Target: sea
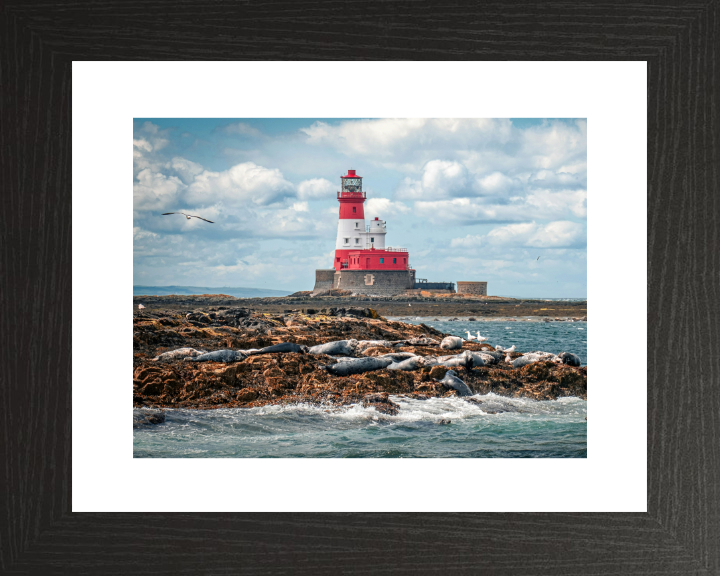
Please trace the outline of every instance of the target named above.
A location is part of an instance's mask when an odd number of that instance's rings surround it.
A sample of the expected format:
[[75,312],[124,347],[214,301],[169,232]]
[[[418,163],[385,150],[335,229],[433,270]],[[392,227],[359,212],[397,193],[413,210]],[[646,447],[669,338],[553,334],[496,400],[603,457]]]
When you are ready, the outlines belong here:
[[[390,396],[401,408],[397,415],[389,416],[359,405],[341,407],[300,404],[283,406],[207,410],[167,409],[165,423],[134,427],[134,458],[480,458],[587,458],[587,401],[572,397],[549,401],[539,401],[488,394],[476,396],[484,402],[479,406],[455,397],[418,400],[400,396]],[[475,321],[406,316],[393,319],[416,324],[424,323],[443,332],[467,338],[466,330],[488,338],[488,343],[505,347],[516,345],[518,351],[574,352],[585,366],[587,359],[587,322],[547,322],[530,318],[479,319]]]

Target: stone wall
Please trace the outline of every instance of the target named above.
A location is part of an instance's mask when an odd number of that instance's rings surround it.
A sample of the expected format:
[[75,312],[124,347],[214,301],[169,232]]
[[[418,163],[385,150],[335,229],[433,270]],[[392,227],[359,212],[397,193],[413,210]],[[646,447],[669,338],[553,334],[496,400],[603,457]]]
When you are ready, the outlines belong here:
[[457,284],[457,293],[460,294],[487,295],[487,282],[458,281]]
[[333,288],[335,269],[316,269],[316,278],[313,293],[317,293],[323,291],[329,290]]
[[356,294],[386,296],[400,294],[413,287],[415,280],[415,270],[344,270],[336,272],[333,287],[337,289],[351,290]]

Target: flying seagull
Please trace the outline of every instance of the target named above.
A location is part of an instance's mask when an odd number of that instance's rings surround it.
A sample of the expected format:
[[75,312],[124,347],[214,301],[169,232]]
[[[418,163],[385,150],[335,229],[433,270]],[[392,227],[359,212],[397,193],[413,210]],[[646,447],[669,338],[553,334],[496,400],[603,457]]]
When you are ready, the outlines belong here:
[[538,256],[538,259],[537,257],[536,261],[539,260],[540,256]]
[[193,215],[189,215],[185,213],[180,212],[178,213],[163,213],[162,215],[182,214],[183,215],[189,220],[192,218],[197,218],[204,221],[211,223],[215,223],[214,222],[206,219],[199,216]]

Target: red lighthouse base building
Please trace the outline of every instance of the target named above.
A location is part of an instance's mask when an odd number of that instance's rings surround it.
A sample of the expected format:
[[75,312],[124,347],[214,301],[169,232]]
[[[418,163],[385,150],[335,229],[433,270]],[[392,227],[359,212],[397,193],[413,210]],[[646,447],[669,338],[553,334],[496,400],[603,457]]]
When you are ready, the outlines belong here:
[[415,270],[411,268],[409,252],[404,248],[385,246],[386,222],[375,217],[366,225],[364,211],[366,194],[362,189],[362,177],[356,174],[355,170],[349,170],[346,175],[341,176],[341,190],[336,193],[340,207],[333,269],[321,269],[316,271],[316,281],[313,293],[318,294],[329,289],[340,289],[351,290],[354,294],[377,295],[394,295],[413,288],[415,283]]

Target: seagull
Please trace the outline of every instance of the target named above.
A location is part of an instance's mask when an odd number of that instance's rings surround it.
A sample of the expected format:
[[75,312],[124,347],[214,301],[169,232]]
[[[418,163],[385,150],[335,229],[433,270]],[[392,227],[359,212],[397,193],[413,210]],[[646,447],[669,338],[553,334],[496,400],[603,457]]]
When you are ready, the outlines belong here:
[[514,344],[513,346],[509,348],[504,350],[506,353],[510,353],[515,351],[516,350],[516,346]]
[[471,333],[470,332],[466,330],[465,332],[468,334],[468,341],[476,340],[476,337],[471,335]]
[[163,213],[162,215],[182,214],[183,215],[189,220],[192,218],[197,218],[204,221],[211,223],[215,223],[214,222],[206,219],[199,216],[186,214],[186,213],[179,212],[177,213]]
[[479,331],[477,331],[477,339],[479,343],[483,342],[487,340],[489,338],[480,336]]
[[138,304],[138,308],[140,309],[144,309],[145,307],[144,305],[140,304]]
[[538,259],[537,257],[536,261],[539,260],[540,256],[538,256]]
[[510,363],[512,363],[512,361],[511,357],[509,353],[507,353],[505,358],[505,362]]

